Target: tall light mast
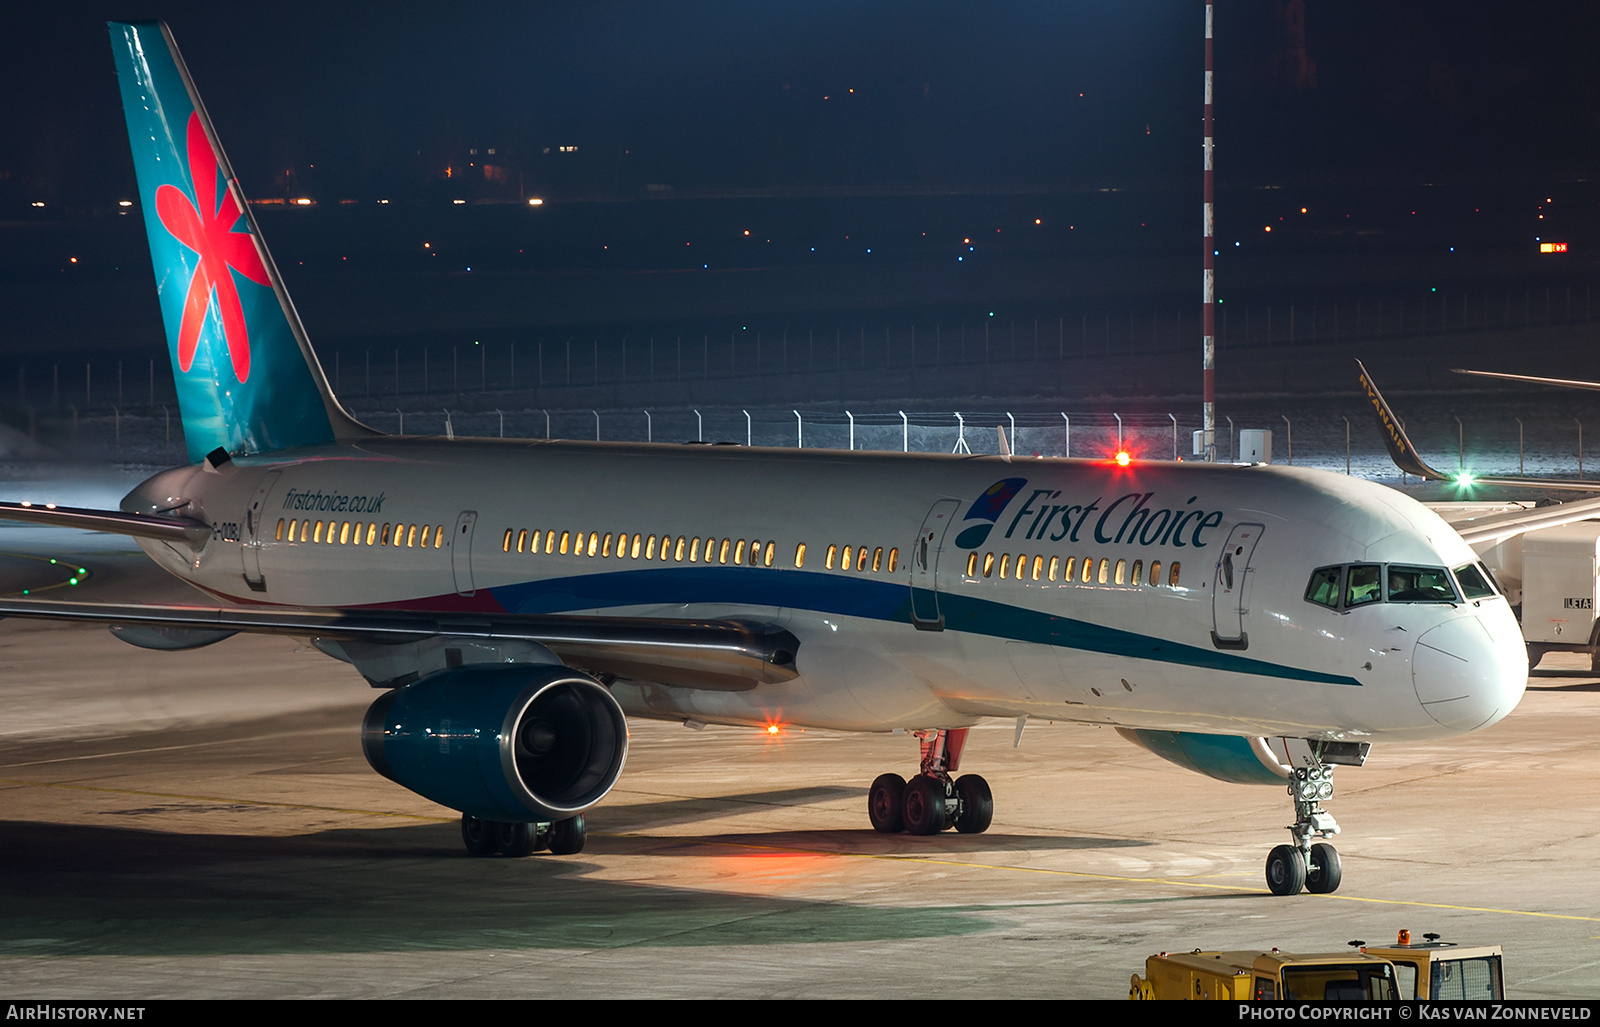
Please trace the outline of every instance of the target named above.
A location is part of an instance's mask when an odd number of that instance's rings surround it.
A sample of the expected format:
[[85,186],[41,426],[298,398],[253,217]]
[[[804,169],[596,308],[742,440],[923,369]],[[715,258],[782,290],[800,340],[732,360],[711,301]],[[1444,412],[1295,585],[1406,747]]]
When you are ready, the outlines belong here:
[[1213,204],[1213,1],[1206,0],[1204,37],[1203,198],[1203,429],[1202,439],[1206,461],[1216,461],[1214,376],[1215,366],[1214,227]]

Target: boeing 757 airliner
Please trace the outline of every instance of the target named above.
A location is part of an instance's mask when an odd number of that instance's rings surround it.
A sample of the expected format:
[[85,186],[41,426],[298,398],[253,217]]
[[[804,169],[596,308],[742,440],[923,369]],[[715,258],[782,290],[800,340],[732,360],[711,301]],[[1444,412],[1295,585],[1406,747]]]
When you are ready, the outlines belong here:
[[217,599],[212,605],[156,606],[4,601],[0,614],[105,621],[132,644],[178,650],[217,642],[240,630],[296,635],[356,669],[379,693],[364,722],[363,749],[380,774],[461,813],[464,843],[475,854],[581,850],[585,812],[603,799],[624,768],[628,716],[702,723],[916,733],[921,764],[872,782],[867,813],[878,831],[983,832],[994,813],[989,784],[959,770],[968,729],[983,718],[1065,720],[1108,725],[1165,758],[1224,781],[1287,785],[1296,813],[1289,844],[1271,850],[1266,879],[1275,893],[1332,892],[1342,876],[1327,810],[1333,764],[1361,764],[1371,743],[1457,736],[1503,719],[1521,699],[1528,665],[1515,617],[1474,553],[1440,518],[1397,492],[1359,480],[1296,468],[598,443],[389,437],[358,424],[334,397],[169,31],[159,23],[111,24],[116,64],[191,463],[152,476],[111,512],[5,504],[3,516],[128,533],[163,567]]

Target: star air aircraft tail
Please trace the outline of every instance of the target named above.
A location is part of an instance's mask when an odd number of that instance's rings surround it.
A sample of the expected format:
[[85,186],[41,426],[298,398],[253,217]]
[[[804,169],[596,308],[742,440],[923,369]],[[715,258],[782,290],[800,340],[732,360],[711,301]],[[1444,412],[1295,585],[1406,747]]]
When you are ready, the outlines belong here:
[[163,22],[111,23],[109,29],[189,457],[194,462],[220,448],[232,455],[255,454],[373,434],[349,415],[335,399],[172,36]]

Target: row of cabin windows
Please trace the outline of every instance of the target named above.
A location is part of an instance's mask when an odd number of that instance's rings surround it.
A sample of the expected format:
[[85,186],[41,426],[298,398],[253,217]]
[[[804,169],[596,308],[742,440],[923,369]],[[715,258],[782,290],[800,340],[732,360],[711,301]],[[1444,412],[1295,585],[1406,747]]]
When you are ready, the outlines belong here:
[[[865,572],[870,568],[873,573],[885,570],[885,550],[881,547],[871,548],[863,546],[854,549],[849,545],[842,546],[830,545],[826,553],[825,566],[829,569],[851,570],[853,564],[856,571]],[[887,554],[886,568],[888,573],[895,573],[898,565],[898,548],[890,548]]]
[[[1050,581],[1127,585],[1147,584],[1152,587],[1162,585],[1162,563],[1152,560],[1146,580],[1143,560],[1134,560],[1130,568],[1126,559],[1101,559],[1068,557],[1033,555],[1018,554],[1013,565],[1011,554],[1002,553],[998,558],[992,552],[981,555],[972,551],[967,562],[966,577],[974,579],[981,575],[986,578],[997,576],[1002,579]],[[1168,570],[1166,584],[1172,587],[1179,586],[1181,564],[1174,560]]]
[[[695,562],[772,567],[777,559],[777,542],[711,537],[703,541],[698,537],[610,533],[515,529],[508,528],[503,536],[502,549],[506,553],[553,554],[669,562]],[[824,565],[829,569],[851,570],[895,573],[898,568],[898,548],[840,546],[835,544],[828,547]],[[804,568],[807,545],[798,543],[794,552],[793,565],[796,569]]]
[[279,519],[275,536],[277,541],[325,544],[341,544],[390,546],[414,548],[442,548],[444,525],[397,524],[370,522],[363,522]]
[[[712,537],[703,540],[697,537],[617,533],[547,531],[507,528],[503,538],[503,551],[534,554],[565,555],[674,562],[699,562],[771,567],[776,562],[776,542]],[[797,549],[795,558],[797,568],[803,564],[805,546],[801,544]]]
[[[772,567],[776,559],[776,542],[712,537],[702,540],[698,537],[617,533],[579,532],[506,528],[501,547],[506,553],[552,554],[669,562],[697,562]],[[1144,561],[1134,560],[1130,572],[1125,559],[1100,559],[1096,575],[1094,558],[1050,557],[1034,555],[1031,566],[1031,580],[1140,584],[1144,576]],[[898,547],[891,548],[829,544],[825,558],[826,569],[896,573],[898,569]],[[1029,577],[1029,556],[1019,554],[1013,566],[1010,554],[999,555],[999,577],[1023,580]],[[992,552],[982,556],[982,576],[994,577],[996,558]],[[1148,585],[1161,585],[1161,561],[1150,563]],[[1167,584],[1176,588],[1180,579],[1180,564],[1174,561],[1168,571]],[[967,577],[978,576],[978,553],[968,554]],[[806,544],[796,545],[794,568],[804,568]]]

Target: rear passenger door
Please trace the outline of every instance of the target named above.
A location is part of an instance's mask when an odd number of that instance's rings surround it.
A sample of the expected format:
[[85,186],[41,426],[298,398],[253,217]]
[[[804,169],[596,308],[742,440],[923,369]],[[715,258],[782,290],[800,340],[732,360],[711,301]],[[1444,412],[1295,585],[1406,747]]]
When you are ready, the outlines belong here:
[[476,511],[462,511],[458,516],[451,542],[451,559],[455,586],[457,594],[467,596],[475,595],[475,586],[473,576],[471,558],[471,546],[477,515]]

